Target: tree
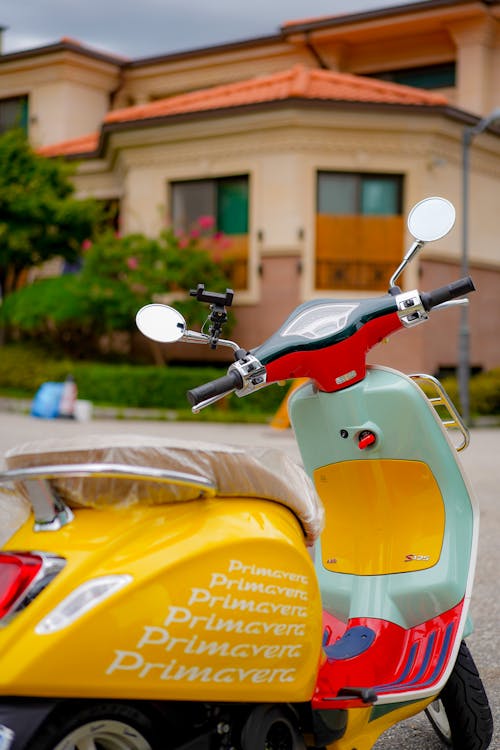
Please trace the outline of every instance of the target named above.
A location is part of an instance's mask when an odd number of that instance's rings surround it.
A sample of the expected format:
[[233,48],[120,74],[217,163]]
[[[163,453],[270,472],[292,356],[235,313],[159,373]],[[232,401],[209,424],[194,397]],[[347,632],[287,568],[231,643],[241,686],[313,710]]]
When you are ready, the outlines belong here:
[[0,136],[0,295],[5,298],[18,287],[23,272],[46,261],[55,256],[60,256],[72,263],[79,257],[82,242],[93,234],[93,229],[100,217],[100,206],[94,199],[78,200],[74,198],[74,188],[70,179],[74,167],[64,162],[45,158],[34,153],[21,130],[11,130]]

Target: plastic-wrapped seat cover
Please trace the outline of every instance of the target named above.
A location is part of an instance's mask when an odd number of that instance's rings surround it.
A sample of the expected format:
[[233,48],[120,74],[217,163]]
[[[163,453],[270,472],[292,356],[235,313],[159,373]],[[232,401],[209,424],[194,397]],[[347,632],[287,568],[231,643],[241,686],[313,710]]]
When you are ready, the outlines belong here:
[[30,506],[28,501],[19,493],[9,488],[0,486],[0,548],[4,545],[17,530],[25,523],[29,516],[30,512]]
[[[150,467],[187,473],[207,478],[216,487],[218,497],[248,497],[269,499],[289,507],[301,522],[308,544],[312,544],[322,530],[324,514],[323,508],[311,481],[304,471],[285,454],[275,449],[261,448],[246,449],[216,444],[131,435],[91,435],[64,440],[54,439],[23,444],[10,450],[5,457],[8,469],[88,463],[118,464],[139,467]],[[141,480],[116,478],[61,477],[50,481],[67,505],[99,508],[109,506],[127,507],[137,503],[156,504],[190,500],[200,497],[200,487],[165,485]],[[18,489],[26,497],[19,482]]]

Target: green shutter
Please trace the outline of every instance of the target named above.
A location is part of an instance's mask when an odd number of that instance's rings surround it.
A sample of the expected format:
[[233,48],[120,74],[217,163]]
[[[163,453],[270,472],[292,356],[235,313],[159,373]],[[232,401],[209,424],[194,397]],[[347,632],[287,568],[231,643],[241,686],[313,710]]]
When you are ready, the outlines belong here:
[[400,212],[399,206],[400,200],[400,181],[398,177],[388,176],[363,176],[361,187],[361,209],[360,213],[364,215],[398,215]]
[[248,194],[248,176],[242,176],[240,177],[224,178],[217,180],[217,229],[227,235],[239,235],[248,233],[248,209],[249,205]]
[[14,128],[22,128],[26,134],[28,131],[28,96],[21,96],[19,97],[13,97],[0,100],[0,134]]
[[25,133],[28,133],[28,117],[29,113],[28,106],[28,98],[29,97],[25,96],[20,98],[20,117],[19,126],[23,129]]

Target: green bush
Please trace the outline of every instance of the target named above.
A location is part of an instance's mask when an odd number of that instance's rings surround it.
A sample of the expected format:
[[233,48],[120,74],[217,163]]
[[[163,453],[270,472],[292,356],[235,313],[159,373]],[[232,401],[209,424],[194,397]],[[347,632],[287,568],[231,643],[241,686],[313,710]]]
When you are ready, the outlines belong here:
[[[75,365],[73,372],[77,384],[80,397],[99,403],[146,408],[184,409],[189,408],[186,396],[186,391],[225,374],[226,370],[213,367],[170,366],[164,368],[148,366],[107,365],[83,363]],[[273,413],[284,396],[283,389],[274,387],[263,390],[247,398],[230,397],[228,401],[220,404],[219,408],[227,409],[241,413],[255,411],[261,413]]]
[[[103,405],[174,410],[188,410],[186,391],[224,374],[227,368],[211,366],[172,366],[162,367],[121,364],[113,365],[94,362],[76,362],[69,359],[48,359],[42,349],[20,345],[10,345],[0,348],[0,390],[32,397],[43,381],[62,381],[71,372],[77,383],[79,397]],[[243,418],[252,415],[273,415],[286,394],[286,389],[274,385],[241,399],[235,396],[225,399],[206,412],[207,417],[222,412],[239,415]],[[470,381],[471,414],[476,415],[500,415],[500,367],[489,372],[475,376]],[[460,408],[456,378],[447,378],[441,381],[455,405]]]
[[69,360],[52,360],[43,355],[43,352],[31,347],[16,345],[0,347],[0,388],[4,390],[16,389],[28,396],[33,395],[42,383],[48,381],[61,381],[72,371],[73,363]]
[[[79,398],[89,400],[97,404],[130,407],[184,410],[189,408],[185,391],[225,374],[227,368],[183,366],[171,366],[165,367],[126,365],[113,365],[89,362],[73,362],[69,360],[54,361],[46,358],[37,349],[10,345],[0,349],[0,389],[22,391],[29,397],[33,395],[44,381],[62,381],[71,372],[77,383]],[[246,398],[230,397],[219,402],[217,409],[242,414],[274,414],[287,390],[272,385]]]
[[[500,367],[490,371],[473,376],[470,380],[470,410],[472,414],[483,415],[495,415],[500,414]],[[458,385],[456,378],[444,378],[442,382],[448,394],[459,410],[460,408],[460,401]]]

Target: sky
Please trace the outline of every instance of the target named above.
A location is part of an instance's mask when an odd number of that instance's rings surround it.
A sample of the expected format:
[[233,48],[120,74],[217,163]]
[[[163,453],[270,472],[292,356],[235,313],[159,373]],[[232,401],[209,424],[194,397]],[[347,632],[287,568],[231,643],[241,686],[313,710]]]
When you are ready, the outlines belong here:
[[6,27],[3,36],[3,52],[7,53],[53,43],[64,37],[71,37],[87,45],[130,58],[138,58],[187,50],[278,33],[280,25],[287,21],[377,9],[383,7],[407,4],[404,0],[3,0],[0,4],[0,26]]

